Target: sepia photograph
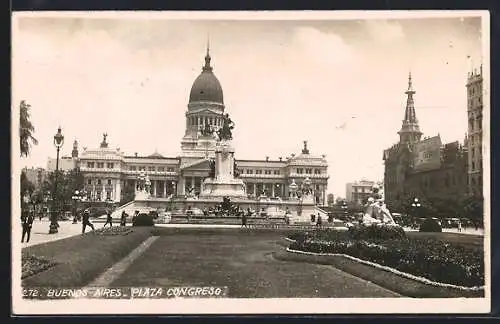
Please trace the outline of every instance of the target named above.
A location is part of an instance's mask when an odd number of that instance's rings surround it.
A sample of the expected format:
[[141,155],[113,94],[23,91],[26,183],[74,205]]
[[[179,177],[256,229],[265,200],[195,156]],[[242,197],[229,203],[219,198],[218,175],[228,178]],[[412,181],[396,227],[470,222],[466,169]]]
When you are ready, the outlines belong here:
[[136,314],[241,314],[486,313],[490,311],[490,105],[489,16],[487,11],[231,12],[130,12],[17,12],[12,15],[12,251],[13,312],[17,315]]

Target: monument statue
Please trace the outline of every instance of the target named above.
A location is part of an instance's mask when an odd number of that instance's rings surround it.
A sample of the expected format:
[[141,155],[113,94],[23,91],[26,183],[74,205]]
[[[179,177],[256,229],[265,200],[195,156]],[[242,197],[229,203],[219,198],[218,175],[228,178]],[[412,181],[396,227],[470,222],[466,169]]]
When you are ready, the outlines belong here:
[[209,165],[210,169],[208,178],[213,179],[215,178],[215,160],[211,159],[209,162]]
[[369,198],[366,206],[366,210],[363,216],[363,225],[372,225],[376,224],[391,225],[396,225],[395,221],[394,221],[390,212],[386,206],[382,197],[379,193],[379,188],[375,185],[372,190],[373,192],[373,196]]
[[226,140],[231,140],[232,138],[232,131],[234,128],[234,124],[232,120],[230,118],[228,113],[227,112],[224,116],[223,114],[222,126],[217,132],[218,137],[219,141]]

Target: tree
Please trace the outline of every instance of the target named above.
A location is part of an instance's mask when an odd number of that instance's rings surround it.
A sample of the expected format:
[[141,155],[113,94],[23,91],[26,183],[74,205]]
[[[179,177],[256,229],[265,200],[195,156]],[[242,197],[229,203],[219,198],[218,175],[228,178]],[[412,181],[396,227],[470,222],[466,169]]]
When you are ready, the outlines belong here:
[[54,193],[54,183],[56,176],[56,171],[49,173],[46,179],[42,185],[42,192],[51,192],[51,198],[55,200],[59,207],[64,208],[64,206],[72,206],[72,198],[76,190],[82,190],[84,185],[84,178],[82,173],[77,169],[66,172],[59,170],[57,172],[57,192]]
[[462,209],[464,213],[463,216],[470,219],[475,223],[480,224],[483,222],[484,214],[484,201],[482,197],[476,196],[471,196],[464,199],[461,203]]
[[21,157],[25,156],[26,158],[29,154],[31,149],[31,145],[37,145],[38,141],[33,135],[35,131],[34,127],[30,120],[30,114],[29,110],[31,106],[23,100],[20,103],[20,130],[19,128],[20,134],[20,151]]
[[126,182],[126,183],[123,189],[120,204],[123,205],[135,199],[135,188],[133,183],[131,182]]

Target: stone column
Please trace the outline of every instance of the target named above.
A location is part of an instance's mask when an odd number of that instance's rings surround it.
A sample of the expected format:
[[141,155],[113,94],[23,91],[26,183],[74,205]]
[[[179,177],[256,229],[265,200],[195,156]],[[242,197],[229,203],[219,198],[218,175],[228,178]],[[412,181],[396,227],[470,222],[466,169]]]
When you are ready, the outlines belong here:
[[254,184],[253,182],[253,196],[256,196],[256,187],[257,187],[255,182]]
[[121,200],[121,180],[119,179],[117,179],[115,187],[115,196],[114,200],[117,202],[120,202]]
[[167,185],[167,181],[165,181],[167,180],[163,181],[163,195],[162,197],[166,198],[167,196],[166,189]]
[[195,182],[195,177],[193,177],[195,176],[191,177],[191,189],[193,189],[192,194],[194,194]]
[[274,198],[275,196],[275,184],[274,183],[270,185],[272,185],[272,191],[271,189],[272,194],[271,197]]
[[184,195],[185,193],[185,179],[182,175],[180,178],[179,176],[179,180],[177,184],[177,192],[176,194],[180,195]]
[[153,196],[156,197],[157,193],[157,185],[158,181],[156,180],[151,181],[153,182]]

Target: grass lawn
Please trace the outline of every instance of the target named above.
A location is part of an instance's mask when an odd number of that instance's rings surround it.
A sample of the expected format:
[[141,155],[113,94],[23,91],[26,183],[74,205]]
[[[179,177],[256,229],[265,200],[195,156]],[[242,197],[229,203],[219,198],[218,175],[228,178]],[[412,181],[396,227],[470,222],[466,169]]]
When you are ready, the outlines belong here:
[[22,251],[23,256],[33,256],[47,260],[57,264],[53,267],[26,278],[22,281],[23,287],[81,287],[89,283],[95,278],[103,272],[128,254],[143,241],[150,236],[151,228],[135,228],[132,232],[126,235],[97,235],[92,232],[60,240],[34,246],[24,248]]
[[255,298],[264,297],[268,298],[313,297],[395,297],[399,295],[366,281],[329,266],[315,264],[278,261],[272,254],[284,248],[277,243],[284,235],[282,231],[250,230],[216,230],[200,229],[194,230],[161,228],[154,230],[155,235],[162,236],[114,282],[111,286],[179,286],[191,285],[202,286],[211,285],[228,287],[228,298]]

